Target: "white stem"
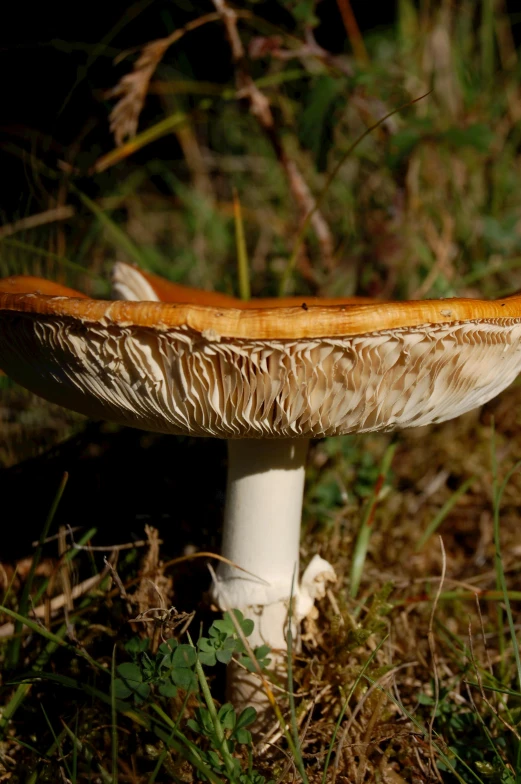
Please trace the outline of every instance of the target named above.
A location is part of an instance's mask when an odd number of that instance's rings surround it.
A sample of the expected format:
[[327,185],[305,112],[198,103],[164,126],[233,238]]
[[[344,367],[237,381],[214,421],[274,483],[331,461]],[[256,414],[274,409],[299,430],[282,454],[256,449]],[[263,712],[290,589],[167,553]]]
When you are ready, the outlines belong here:
[[269,631],[259,628],[259,612],[262,607],[283,601],[286,606],[291,594],[296,595],[298,583],[299,546],[307,441],[299,439],[278,440],[231,440],[228,445],[229,458],[227,492],[223,534],[222,555],[250,573],[248,574],[226,564],[220,564],[218,571],[219,582],[214,588],[214,597],[221,607],[239,608],[257,621],[254,645],[261,644],[261,640],[275,647],[285,647],[283,624],[276,622],[279,628]]
[[[217,580],[213,588],[213,597],[222,609],[238,609],[256,624],[248,642],[254,648],[265,643],[271,647],[271,669],[284,679],[287,645],[286,635],[290,597],[294,597],[292,608],[292,629],[297,646],[300,621],[312,612],[315,599],[324,596],[327,582],[336,580],[332,566],[317,555],[310,562],[299,585],[299,545],[306,458],[308,442],[302,439],[278,440],[233,440],[228,442],[229,462],[222,550],[222,555],[247,572],[242,571],[229,564],[221,563],[217,571]],[[248,704],[256,707],[261,725],[269,703],[257,677],[232,663],[228,675],[228,698],[238,710]]]

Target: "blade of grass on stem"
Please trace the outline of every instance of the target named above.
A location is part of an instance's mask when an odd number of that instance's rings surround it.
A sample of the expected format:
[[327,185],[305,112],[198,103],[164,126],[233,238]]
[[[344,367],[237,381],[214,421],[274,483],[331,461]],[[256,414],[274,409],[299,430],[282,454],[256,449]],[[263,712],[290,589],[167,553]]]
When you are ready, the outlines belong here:
[[[25,682],[18,685],[14,694],[2,710],[0,718],[0,738],[3,737],[14,715],[24,700],[31,690],[32,683]],[[49,661],[55,652],[63,643],[64,638],[67,632],[67,626],[65,623],[57,632],[54,640],[49,640],[37,658],[33,666],[33,671],[36,673],[42,671],[44,667]]]
[[18,613],[0,605],[0,612],[5,614],[29,628],[34,632],[40,635],[51,642],[55,642],[61,647],[67,648],[76,655],[85,659],[98,671],[107,673],[106,669],[89,655],[86,651],[81,648],[76,648],[58,637],[57,635],[51,632],[37,622],[23,616]]
[[96,759],[95,755],[87,745],[81,741],[77,736],[66,724],[62,718],[62,723],[67,733],[73,744],[73,746],[77,748],[77,752],[82,753],[89,764],[94,762],[97,768],[103,784],[114,784],[112,777],[100,762]]
[[293,644],[292,621],[292,615],[294,588],[297,578],[296,570],[294,570],[292,580],[291,590],[288,614],[287,649],[287,671],[291,726],[293,738],[294,749],[293,751],[295,764],[302,778],[303,784],[308,784],[308,779],[305,768],[300,746],[300,739],[298,729],[294,693],[293,670]]
[[136,263],[140,266],[143,266],[144,258],[144,254],[132,240],[103,209],[102,209],[91,199],[72,184],[70,182],[70,186],[85,205],[95,216],[111,238],[115,245],[125,253]]
[[376,647],[364,664],[358,675],[352,684],[348,694],[344,702],[333,732],[325,761],[321,784],[326,784],[327,774],[336,739],[340,727],[350,701],[358,685],[382,646],[388,638],[388,634]]
[[67,758],[63,751],[61,739],[65,736],[66,732],[65,728],[63,728],[59,735],[57,735],[44,707],[43,702],[40,707],[42,711],[47,725],[53,738],[53,745],[58,751],[60,760],[62,761],[65,768],[70,779],[73,780],[73,774],[69,766]]
[[350,597],[356,598],[359,588],[365,564],[376,509],[381,491],[390,470],[397,444],[390,445],[387,449],[382,460],[379,473],[365,511],[354,548],[350,576]]
[[[220,750],[226,770],[233,781],[235,768],[233,758],[228,748],[223,727],[220,721],[211,692],[199,659],[197,659],[195,666],[195,670],[204,699],[214,727],[216,737],[220,746]],[[190,645],[195,648],[192,639],[187,631],[187,635]]]
[[115,687],[116,677],[116,645],[113,646],[111,669],[111,735],[112,757],[112,774],[113,784],[117,784],[118,780],[118,752],[119,748],[117,726],[117,713]]
[[463,482],[462,484],[450,497],[430,523],[420,538],[415,548],[417,553],[421,549],[430,537],[434,534],[458,501],[476,481],[477,477],[473,476]]
[[[20,616],[26,616],[29,608],[29,600],[33,582],[36,571],[42,557],[43,547],[67,483],[68,479],[68,474],[64,473],[56,494],[44,524],[37,547],[33,556],[27,578],[24,585],[19,605],[19,612]],[[18,665],[19,661],[21,646],[21,632],[23,621],[16,620],[15,624],[14,635],[8,646],[6,661],[6,667],[14,669]]]
[[249,266],[242,214],[241,204],[236,190],[234,188],[233,195],[233,199],[235,226],[235,232],[238,274],[239,295],[242,300],[247,301],[251,298],[251,294],[249,272]]
[[500,511],[503,494],[513,474],[521,468],[521,460],[516,463],[507,474],[501,485],[499,484],[495,441],[495,432],[493,425],[491,438],[493,486],[493,512],[496,578],[498,590],[502,592],[513,649],[519,687],[521,690],[521,657],[506,581],[501,551],[500,530]]
[[[169,753],[169,747],[167,745],[160,754],[153,772],[151,774],[147,784],[154,784],[159,773]],[[188,701],[190,696],[190,692],[186,692],[181,708],[177,714],[175,725],[171,730],[169,744],[170,744],[174,737],[174,735],[185,712]]]
[[[88,268],[84,267],[80,264],[69,260],[44,248],[35,246],[19,240],[11,238],[4,238],[0,240],[1,244],[21,250],[25,250],[48,259],[57,263],[64,268],[69,269],[91,278],[104,282],[106,282],[104,278],[99,274]],[[4,273],[2,269],[2,277]]]

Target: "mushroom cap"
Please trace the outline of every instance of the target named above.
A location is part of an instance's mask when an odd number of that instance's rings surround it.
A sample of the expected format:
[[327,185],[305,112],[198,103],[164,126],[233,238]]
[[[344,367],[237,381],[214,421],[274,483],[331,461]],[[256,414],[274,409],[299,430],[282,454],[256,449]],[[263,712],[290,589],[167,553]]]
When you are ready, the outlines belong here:
[[0,366],[19,383],[50,400],[87,415],[157,432],[229,438],[284,437],[315,437],[417,426],[453,418],[491,399],[510,383],[521,370],[521,295],[490,301],[463,299],[336,305],[308,305],[304,297],[300,307],[251,307],[247,309],[152,302],[104,301],[29,293],[0,293]]
[[35,276],[25,275],[15,275],[0,279],[0,292],[13,294],[38,292],[36,293],[56,296],[64,296],[87,299],[86,295],[66,286],[47,279]]

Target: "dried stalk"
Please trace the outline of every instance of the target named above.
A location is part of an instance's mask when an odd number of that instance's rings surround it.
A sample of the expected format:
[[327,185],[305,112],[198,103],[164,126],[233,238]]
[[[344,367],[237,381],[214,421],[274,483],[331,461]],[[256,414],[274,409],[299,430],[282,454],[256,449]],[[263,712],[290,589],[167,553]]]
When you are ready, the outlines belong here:
[[211,13],[203,16],[174,31],[170,36],[150,42],[143,47],[131,73],[124,75],[115,87],[106,93],[109,98],[116,97],[120,98],[110,113],[110,129],[113,133],[117,147],[122,145],[127,138],[131,138],[136,135],[139,119],[149,87],[150,81],[159,63],[170,46],[179,40],[186,34],[209,22],[215,21],[220,18],[218,13]]
[[250,111],[256,118],[266,134],[274,150],[276,156],[287,178],[293,196],[298,206],[302,223],[313,210],[310,221],[318,240],[321,249],[323,262],[327,269],[332,269],[334,245],[330,229],[322,214],[316,207],[315,200],[306,182],[294,161],[290,159],[280,139],[268,99],[255,84],[249,72],[245,51],[237,29],[238,16],[235,10],[231,9],[224,0],[212,0],[224,24],[235,67],[237,92],[239,98],[245,99],[248,103]]
[[0,227],[0,239],[11,236],[19,232],[41,226],[58,221],[66,220],[74,215],[75,211],[74,207],[70,205],[61,205],[37,214],[25,217],[13,222]]
[[[31,611],[31,617],[38,619],[43,619],[48,615],[53,616],[70,602],[82,596],[91,591],[101,583],[107,574],[107,568],[99,574],[89,578],[77,585],[72,587],[69,592],[65,592],[39,605]],[[14,633],[14,624],[9,622],[0,626],[0,638],[11,637]],[[23,633],[29,632],[30,628],[23,626]]]

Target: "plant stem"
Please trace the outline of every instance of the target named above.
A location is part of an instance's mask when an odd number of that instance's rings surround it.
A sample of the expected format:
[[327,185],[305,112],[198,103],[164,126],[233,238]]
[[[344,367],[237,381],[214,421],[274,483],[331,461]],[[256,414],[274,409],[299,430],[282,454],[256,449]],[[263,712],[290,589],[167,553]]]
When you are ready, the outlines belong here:
[[[19,612],[20,616],[26,616],[29,605],[29,599],[35,574],[43,552],[43,547],[67,483],[68,479],[68,475],[65,471],[48,514],[41,532],[39,541],[33,557],[27,578],[24,585],[19,605]],[[16,618],[14,632],[14,636],[9,646],[6,664],[7,668],[13,668],[17,666],[20,654],[21,646],[21,634],[23,622]]]
[[[235,778],[235,768],[233,758],[228,748],[224,730],[218,716],[212,696],[200,661],[197,658],[195,669],[203,696],[212,721],[223,759],[227,772],[232,780]],[[193,644],[189,634],[188,636],[191,646]]]
[[241,204],[238,195],[234,188],[233,198],[235,222],[235,231],[238,274],[239,295],[242,300],[247,301],[251,298],[251,292],[249,274],[249,267],[242,215]]

